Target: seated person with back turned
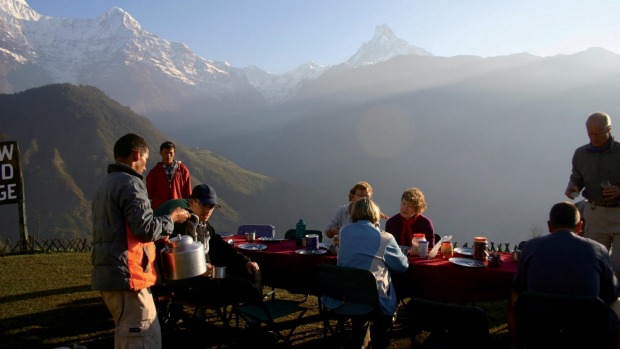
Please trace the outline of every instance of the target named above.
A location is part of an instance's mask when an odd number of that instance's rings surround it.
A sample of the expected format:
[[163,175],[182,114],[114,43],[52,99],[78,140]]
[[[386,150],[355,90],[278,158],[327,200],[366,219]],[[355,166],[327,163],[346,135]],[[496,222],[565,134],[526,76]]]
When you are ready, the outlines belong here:
[[[257,288],[262,294],[262,286],[259,266],[248,257],[239,252],[219,235],[208,221],[215,209],[221,207],[217,202],[217,196],[215,190],[207,184],[201,184],[194,187],[189,199],[175,199],[167,201],[156,210],[154,214],[166,214],[178,207],[185,209],[198,216],[199,220],[195,233],[198,241],[202,242],[205,247],[206,259],[208,268],[205,274],[183,280],[166,280],[166,285],[176,294],[186,299],[203,299],[209,304],[222,305],[231,304],[253,299],[257,294]],[[182,224],[175,224],[172,238],[178,234],[193,236],[194,230],[192,222],[189,220]],[[214,266],[226,267],[226,278],[222,280],[215,280],[210,277]]]
[[[349,203],[338,207],[331,219],[330,222],[325,229],[325,234],[328,238],[333,239],[335,235],[338,235],[340,229],[346,225],[351,223],[351,214],[352,204],[357,200],[364,198],[372,198],[373,192],[373,187],[367,182],[361,181],[354,184],[354,185],[350,190],[348,196]],[[382,213],[380,218],[384,219],[388,217]]]
[[400,245],[412,247],[413,233],[424,233],[426,239],[429,243],[429,248],[432,248],[436,242],[432,221],[427,217],[421,214],[426,210],[427,206],[424,195],[420,189],[415,187],[411,188],[407,188],[403,193],[401,197],[400,212],[388,219],[385,226],[385,230],[394,236]]
[[530,239],[524,244],[519,261],[517,272],[514,278],[509,313],[509,324],[514,343],[515,339],[516,323],[512,307],[520,294],[527,291],[534,292],[591,296],[599,297],[618,314],[618,298],[620,294],[620,288],[616,277],[612,269],[611,260],[607,250],[603,245],[593,240],[579,236],[582,224],[578,208],[570,202],[562,202],[554,204],[549,213],[548,227],[550,234]]
[[[405,272],[409,266],[408,259],[401,251],[393,235],[380,230],[378,224],[380,217],[380,208],[369,198],[361,198],[353,203],[351,213],[352,223],[342,228],[339,241],[340,245],[337,262],[339,266],[370,270],[374,275],[377,282],[380,308],[373,314],[371,324],[353,317],[353,333],[351,341],[351,348],[368,348],[369,330],[372,343],[372,348],[387,348],[389,344],[389,330],[392,325],[392,320],[396,313],[398,301],[391,276],[391,272],[400,273]],[[363,313],[368,310],[366,305],[348,303],[342,304],[341,301],[324,296],[322,300],[325,306],[331,309],[347,307],[353,313]]]

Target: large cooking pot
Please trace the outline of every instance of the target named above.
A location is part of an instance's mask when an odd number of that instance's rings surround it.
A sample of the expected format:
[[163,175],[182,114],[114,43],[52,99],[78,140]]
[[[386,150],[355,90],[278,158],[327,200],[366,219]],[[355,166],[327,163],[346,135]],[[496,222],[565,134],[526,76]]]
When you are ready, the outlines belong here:
[[194,277],[205,273],[207,269],[206,265],[205,250],[203,244],[198,241],[194,241],[190,236],[184,235],[174,237],[169,239],[171,245],[164,248],[161,252],[164,278],[171,280],[179,280]]

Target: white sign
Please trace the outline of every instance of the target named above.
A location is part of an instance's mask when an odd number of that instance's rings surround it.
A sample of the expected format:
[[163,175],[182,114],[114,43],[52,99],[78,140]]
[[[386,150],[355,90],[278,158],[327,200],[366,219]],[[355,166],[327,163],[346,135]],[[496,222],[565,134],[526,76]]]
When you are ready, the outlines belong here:
[[0,205],[6,204],[17,203],[21,200],[22,185],[19,156],[19,152],[17,142],[0,142]]

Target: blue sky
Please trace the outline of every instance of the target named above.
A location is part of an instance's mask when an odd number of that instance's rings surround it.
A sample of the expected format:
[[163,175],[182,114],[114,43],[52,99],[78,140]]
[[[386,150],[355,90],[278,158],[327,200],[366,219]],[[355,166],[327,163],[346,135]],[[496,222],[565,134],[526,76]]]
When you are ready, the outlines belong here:
[[115,6],[122,8],[138,21],[143,29],[165,39],[185,43],[197,54],[207,59],[225,61],[237,67],[255,65],[270,72],[283,73],[309,61],[329,65],[338,64],[350,58],[363,43],[371,39],[377,25],[386,24],[401,38],[438,56],[473,55],[485,57],[525,52],[540,56],[575,53],[591,47],[602,47],[620,54],[620,0],[516,0],[512,1],[496,0],[298,0],[25,0],[33,9],[43,15],[58,17],[93,19]]

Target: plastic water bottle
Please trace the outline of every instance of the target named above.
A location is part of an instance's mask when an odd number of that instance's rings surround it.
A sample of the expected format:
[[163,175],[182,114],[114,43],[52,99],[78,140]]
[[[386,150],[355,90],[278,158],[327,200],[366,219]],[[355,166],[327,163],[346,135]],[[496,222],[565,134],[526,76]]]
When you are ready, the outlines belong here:
[[302,240],[305,234],[306,225],[302,218],[297,222],[296,227],[296,245],[298,246],[302,246]]

